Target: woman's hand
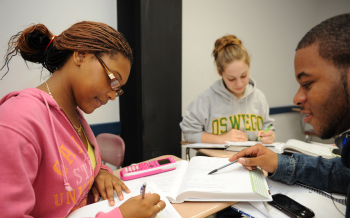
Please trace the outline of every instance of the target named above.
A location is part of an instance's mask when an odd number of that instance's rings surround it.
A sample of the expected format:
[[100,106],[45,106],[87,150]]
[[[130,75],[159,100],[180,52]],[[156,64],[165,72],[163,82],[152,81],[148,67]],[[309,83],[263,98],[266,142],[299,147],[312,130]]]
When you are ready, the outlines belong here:
[[[258,166],[264,170],[270,173],[274,173],[277,167],[278,161],[278,156],[277,154],[266,147],[260,144],[258,144],[251,147],[245,149],[241,151],[229,158],[230,163],[231,162],[237,159],[239,159],[238,163],[239,161],[243,166],[249,170],[253,170],[254,169]],[[245,157],[248,156],[250,157]]]
[[160,200],[160,196],[157,194],[153,194],[147,193],[144,199],[141,199],[141,195],[134,197],[129,199],[120,206],[119,208],[123,216],[123,218],[154,218],[160,211],[164,209],[166,205],[164,201]]
[[105,169],[100,169],[100,170],[97,176],[93,185],[92,190],[93,197],[95,202],[97,202],[100,196],[105,200],[108,199],[110,206],[114,206],[114,190],[115,190],[118,196],[119,200],[123,200],[124,199],[122,191],[124,191],[128,193],[130,193],[130,191],[126,185],[118,178]]
[[232,129],[227,132],[221,135],[220,135],[223,141],[222,143],[225,143],[225,141],[238,142],[244,142],[248,140],[248,139],[247,135],[243,132],[239,130],[233,129]]
[[275,138],[275,136],[274,131],[270,130],[269,130],[265,133],[264,134],[264,130],[260,130],[259,132],[258,130],[257,136],[260,137],[261,135],[260,141],[261,143],[266,144],[272,144],[274,142]]

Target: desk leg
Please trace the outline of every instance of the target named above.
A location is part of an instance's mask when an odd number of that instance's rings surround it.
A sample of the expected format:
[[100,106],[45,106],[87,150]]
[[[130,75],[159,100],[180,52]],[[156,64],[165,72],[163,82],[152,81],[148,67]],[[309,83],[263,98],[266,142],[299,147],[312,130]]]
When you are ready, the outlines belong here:
[[187,147],[186,150],[186,160],[189,161],[190,161],[190,156],[189,151],[190,153],[190,148]]

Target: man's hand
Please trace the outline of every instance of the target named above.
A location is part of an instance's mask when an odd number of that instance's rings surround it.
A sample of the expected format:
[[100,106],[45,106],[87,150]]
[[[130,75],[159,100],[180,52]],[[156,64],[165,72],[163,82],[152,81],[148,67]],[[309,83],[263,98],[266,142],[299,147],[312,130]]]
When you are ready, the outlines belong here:
[[[266,147],[260,144],[258,144],[251,147],[245,149],[232,156],[229,160],[231,162],[237,159],[239,159],[238,163],[239,161],[243,166],[249,170],[253,170],[254,169],[258,166],[264,170],[270,173],[274,173],[277,167],[278,162],[278,158],[277,154]],[[248,158],[244,156],[246,156],[251,156]]]

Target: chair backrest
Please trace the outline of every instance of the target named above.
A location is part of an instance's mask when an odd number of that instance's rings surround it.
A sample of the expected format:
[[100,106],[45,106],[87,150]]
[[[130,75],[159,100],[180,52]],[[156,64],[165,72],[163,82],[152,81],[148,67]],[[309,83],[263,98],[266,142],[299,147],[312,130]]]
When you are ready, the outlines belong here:
[[122,166],[123,160],[124,160],[125,148],[125,144],[123,140],[120,136],[108,133],[102,133],[98,135],[97,134],[96,139],[98,144],[101,152],[101,157],[103,162],[107,162],[117,167],[117,169]]

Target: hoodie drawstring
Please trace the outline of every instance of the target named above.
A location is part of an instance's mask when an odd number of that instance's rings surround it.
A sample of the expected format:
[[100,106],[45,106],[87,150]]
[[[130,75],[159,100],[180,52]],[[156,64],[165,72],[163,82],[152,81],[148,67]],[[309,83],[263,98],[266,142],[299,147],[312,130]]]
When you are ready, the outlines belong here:
[[58,150],[61,169],[62,174],[64,182],[65,189],[70,192],[71,191],[73,191],[73,189],[70,185],[68,181],[67,174],[66,176],[65,166],[63,161],[62,156],[60,152],[60,148],[59,147],[57,138],[55,128],[53,124],[52,115],[50,110],[49,105],[46,99],[42,94],[43,93],[39,93],[43,98],[45,102],[45,104],[48,110],[51,124],[51,126],[53,130],[57,150]]

